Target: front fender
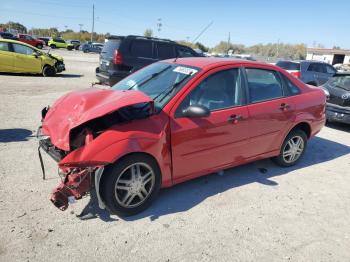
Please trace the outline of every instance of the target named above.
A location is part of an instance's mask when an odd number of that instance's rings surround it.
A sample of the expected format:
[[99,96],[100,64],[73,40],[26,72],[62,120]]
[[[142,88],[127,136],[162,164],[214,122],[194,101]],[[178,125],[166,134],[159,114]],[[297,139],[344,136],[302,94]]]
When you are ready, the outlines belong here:
[[124,156],[133,153],[145,153],[152,156],[157,162],[160,168],[162,175],[162,186],[166,187],[172,185],[171,172],[171,161],[170,154],[165,139],[141,138],[128,138],[117,141],[106,146],[101,143],[96,143],[98,138],[89,144],[77,149],[69,154],[59,162],[59,166],[63,168],[66,167],[78,167],[99,166],[103,166],[114,163]]

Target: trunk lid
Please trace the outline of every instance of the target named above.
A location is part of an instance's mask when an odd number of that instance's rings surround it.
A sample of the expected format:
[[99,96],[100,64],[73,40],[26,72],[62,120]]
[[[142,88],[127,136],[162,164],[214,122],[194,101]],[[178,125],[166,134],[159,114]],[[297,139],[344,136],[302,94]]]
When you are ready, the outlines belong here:
[[138,91],[123,91],[107,89],[107,90],[92,88],[84,90],[71,92],[57,100],[49,110],[43,119],[42,132],[46,135],[50,136],[51,142],[57,147],[68,152],[70,149],[70,131],[75,128],[88,121],[93,120],[114,112],[121,108],[143,103],[151,103],[153,108],[153,100],[142,92]]

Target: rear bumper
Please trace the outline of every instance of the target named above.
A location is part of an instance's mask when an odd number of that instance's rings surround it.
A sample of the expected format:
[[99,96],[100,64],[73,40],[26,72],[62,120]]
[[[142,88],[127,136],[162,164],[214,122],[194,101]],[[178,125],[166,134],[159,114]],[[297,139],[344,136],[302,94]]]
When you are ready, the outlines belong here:
[[108,86],[112,86],[129,75],[129,72],[123,71],[104,71],[102,72],[98,66],[96,69],[96,77],[100,83],[110,85]]
[[327,120],[331,122],[340,122],[348,124],[350,124],[350,107],[344,107],[337,105],[328,103],[326,107],[326,112]]

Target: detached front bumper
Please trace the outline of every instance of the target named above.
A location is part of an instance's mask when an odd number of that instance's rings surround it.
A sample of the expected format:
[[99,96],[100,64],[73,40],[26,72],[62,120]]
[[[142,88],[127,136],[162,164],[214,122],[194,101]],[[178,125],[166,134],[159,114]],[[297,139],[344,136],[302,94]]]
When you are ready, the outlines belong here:
[[65,64],[61,61],[60,61],[55,64],[56,72],[59,73],[66,70],[65,68]]
[[[84,168],[60,168],[59,173],[61,180],[60,184],[53,190],[50,199],[53,204],[58,208],[63,211],[67,209],[69,204],[72,200],[76,200],[80,199],[84,196],[90,192],[94,185],[94,179],[95,171],[99,168],[93,167],[88,167]],[[43,173],[43,177],[45,180],[45,169],[41,153],[41,149],[45,152],[53,159],[58,163],[69,153],[59,149],[52,144],[49,137],[44,137],[40,134],[41,132],[40,128],[39,128],[37,137],[39,138],[39,147],[38,149],[39,157]]]
[[327,103],[326,110],[326,112],[327,120],[331,122],[339,122],[343,123],[350,124],[350,107],[345,107],[333,104]]

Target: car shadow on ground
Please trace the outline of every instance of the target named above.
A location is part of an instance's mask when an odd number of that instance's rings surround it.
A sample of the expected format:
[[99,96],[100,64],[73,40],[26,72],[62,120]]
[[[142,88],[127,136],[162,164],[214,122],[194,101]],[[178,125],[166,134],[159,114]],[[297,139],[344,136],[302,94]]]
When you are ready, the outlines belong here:
[[24,141],[28,141],[29,137],[33,137],[33,133],[31,130],[20,128],[14,128],[12,129],[0,129],[0,143],[17,142]]
[[[237,167],[225,170],[224,175],[213,174],[195,179],[175,186],[167,189],[161,190],[157,200],[145,211],[137,215],[125,218],[124,221],[133,221],[148,217],[153,221],[162,216],[175,213],[182,212],[189,210],[210,197],[234,188],[246,185],[252,183],[259,183],[268,186],[275,186],[279,184],[271,179],[283,175],[287,175],[292,171],[300,169],[300,174],[302,174],[302,168],[327,162],[350,153],[350,147],[342,144],[319,137],[315,137],[309,141],[308,147],[303,157],[297,165],[289,168],[284,168],[277,166],[270,160],[263,160]],[[96,198],[92,198],[90,204],[94,206],[93,210],[94,214],[104,221],[111,221],[112,218],[106,210],[102,210],[97,207]]]
[[[31,77],[43,77],[43,75],[41,74],[33,74],[15,73],[0,73],[0,75],[14,76]],[[58,73],[52,77],[59,78],[80,78],[84,76],[83,74],[71,74]]]
[[350,132],[350,124],[347,124],[335,122],[327,122],[326,125],[327,127],[339,130],[339,131]]

